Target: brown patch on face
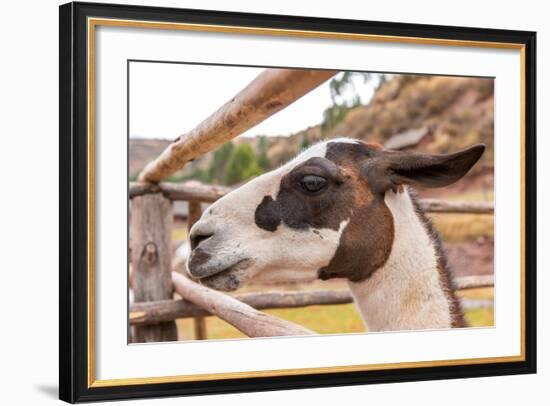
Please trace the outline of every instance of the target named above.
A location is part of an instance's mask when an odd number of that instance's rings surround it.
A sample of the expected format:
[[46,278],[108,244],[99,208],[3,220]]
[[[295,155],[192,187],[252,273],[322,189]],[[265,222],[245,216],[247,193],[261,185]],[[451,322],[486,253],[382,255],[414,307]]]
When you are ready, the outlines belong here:
[[462,308],[460,302],[455,293],[456,291],[450,269],[447,263],[447,258],[445,253],[438,233],[434,230],[431,222],[420,207],[415,195],[411,190],[410,194],[416,214],[425,228],[431,241],[434,245],[437,257],[437,269],[439,276],[440,285],[449,305],[449,309],[451,316],[451,327],[458,328],[467,327]]
[[[353,191],[352,186],[347,180],[347,175],[334,163],[324,158],[314,157],[299,165],[281,179],[279,191],[275,200],[270,196],[265,196],[255,211],[255,222],[257,226],[267,231],[274,232],[281,223],[294,230],[310,231],[312,229],[328,228],[338,230],[341,222],[349,217],[352,207],[346,202]],[[325,182],[321,190],[314,192],[309,192],[302,184],[304,177],[313,176],[323,178]]]
[[389,210],[382,200],[375,199],[356,210],[340,238],[340,242],[335,254],[328,265],[318,270],[319,278],[324,280],[332,278],[346,278],[354,282],[358,282],[367,279],[374,272],[384,265],[390,253],[393,242],[394,232],[393,218]]
[[374,272],[385,264],[390,254],[394,236],[393,216],[383,200],[383,195],[377,195],[373,194],[367,177],[362,176],[361,169],[367,159],[371,157],[374,149],[378,151],[379,147],[361,143],[328,143],[326,157],[340,167],[348,174],[352,192],[346,198],[346,203],[354,208],[349,212],[349,221],[340,238],[340,242],[335,254],[328,265],[318,270],[319,278],[324,280],[337,277],[346,278],[354,282],[365,280]]
[[277,229],[281,222],[280,204],[273,200],[272,196],[265,196],[260,204],[256,209],[255,214],[255,222],[257,226],[267,231],[273,232]]

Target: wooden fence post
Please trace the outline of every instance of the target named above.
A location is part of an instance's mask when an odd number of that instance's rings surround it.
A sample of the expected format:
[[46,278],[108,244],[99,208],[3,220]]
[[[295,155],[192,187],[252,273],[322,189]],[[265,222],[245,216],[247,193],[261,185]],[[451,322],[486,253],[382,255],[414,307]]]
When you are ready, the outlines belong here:
[[[200,218],[202,214],[202,207],[200,201],[188,201],[188,231],[190,232],[191,228]],[[199,340],[203,340],[207,338],[206,321],[204,317],[199,316],[194,318],[194,331],[195,339]]]
[[[171,277],[171,236],[173,221],[173,213],[172,202],[159,193],[139,196],[132,199],[131,231],[132,235],[131,242],[131,260],[133,272],[132,279],[132,285],[135,303],[171,299],[173,295],[173,287]],[[135,326],[131,340],[136,343],[145,342],[177,341],[177,330],[175,322],[171,321],[145,326]]]

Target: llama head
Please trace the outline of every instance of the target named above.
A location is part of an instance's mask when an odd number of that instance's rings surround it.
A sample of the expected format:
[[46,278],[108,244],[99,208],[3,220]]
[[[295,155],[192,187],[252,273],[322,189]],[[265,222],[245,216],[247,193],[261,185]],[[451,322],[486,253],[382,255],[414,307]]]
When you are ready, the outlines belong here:
[[234,290],[249,280],[266,282],[303,281],[340,277],[355,281],[363,280],[384,264],[391,251],[394,235],[393,216],[383,200],[387,191],[399,193],[406,184],[428,187],[441,187],[452,183],[464,176],[480,157],[485,146],[479,145],[451,154],[437,155],[385,150],[380,146],[346,138],[332,140],[314,145],[283,166],[254,179],[220,199],[208,208],[191,230],[191,253],[188,263],[188,270],[191,276],[214,288],[222,290]]

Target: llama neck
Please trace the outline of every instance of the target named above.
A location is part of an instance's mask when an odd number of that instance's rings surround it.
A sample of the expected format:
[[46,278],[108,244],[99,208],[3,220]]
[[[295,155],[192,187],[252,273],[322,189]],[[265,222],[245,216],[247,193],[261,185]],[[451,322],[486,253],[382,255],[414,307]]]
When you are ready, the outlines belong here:
[[430,235],[431,229],[419,216],[409,192],[406,188],[397,193],[390,191],[386,193],[385,202],[393,215],[394,223],[394,240],[391,252],[384,266],[377,270],[365,281],[349,283],[352,294],[369,331],[378,331],[447,328],[456,325],[456,317],[453,317],[453,311],[459,310],[453,291],[449,288],[450,282],[444,268],[445,264],[434,238]]

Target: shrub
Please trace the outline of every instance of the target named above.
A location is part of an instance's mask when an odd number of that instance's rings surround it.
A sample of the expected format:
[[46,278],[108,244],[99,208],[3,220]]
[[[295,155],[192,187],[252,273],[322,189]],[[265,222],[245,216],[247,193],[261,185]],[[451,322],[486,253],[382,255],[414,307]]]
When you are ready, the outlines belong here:
[[225,183],[227,163],[230,157],[234,150],[234,145],[232,142],[228,142],[220,147],[215,151],[213,156],[212,161],[208,170],[208,177],[207,181],[212,181],[216,183]]
[[271,164],[267,156],[268,144],[268,142],[267,137],[263,136],[262,135],[259,139],[258,146],[258,156],[257,160],[258,162],[258,166],[264,171],[271,169]]
[[254,176],[260,175],[262,172],[258,164],[256,156],[250,144],[244,143],[233,149],[226,165],[226,173],[225,182],[228,186],[248,179]]

